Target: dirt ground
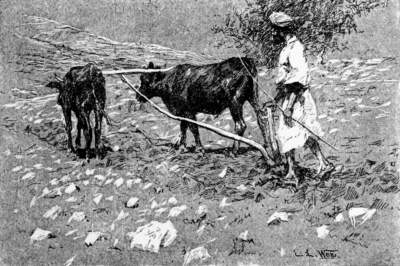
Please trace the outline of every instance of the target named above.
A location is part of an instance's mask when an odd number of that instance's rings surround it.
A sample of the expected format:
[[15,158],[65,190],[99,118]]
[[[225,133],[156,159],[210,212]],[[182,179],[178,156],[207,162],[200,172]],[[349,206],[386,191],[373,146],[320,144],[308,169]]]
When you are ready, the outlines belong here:
[[[7,83],[0,80],[0,244],[0,265],[181,265],[193,249],[204,246],[210,257],[204,261],[194,260],[191,264],[220,265],[399,265],[399,170],[398,166],[399,82],[399,58],[346,59],[333,60],[312,69],[312,93],[318,105],[319,120],[325,133],[324,138],[337,147],[339,152],[322,145],[324,153],[338,168],[326,181],[315,178],[316,161],[309,151],[298,150],[297,158],[301,166],[310,170],[299,169],[299,175],[305,178],[302,187],[295,192],[287,182],[282,181],[282,169],[268,169],[257,151],[243,145],[237,158],[230,155],[231,141],[203,130],[200,134],[207,153],[177,152],[171,145],[179,130],[179,124],[149,108],[145,111],[137,110],[135,95],[116,77],[107,77],[107,112],[118,124],[103,128],[103,141],[109,149],[103,159],[85,162],[80,149],[77,155],[67,153],[63,119],[60,107],[56,105],[56,92],[43,87],[47,77],[54,71],[64,74],[70,67],[92,61],[104,69],[138,67],[151,60],[158,64],[175,65],[182,62],[202,63],[219,60],[185,51],[177,51],[157,45],[145,45],[117,42],[67,25],[37,17],[29,17],[17,31],[22,41],[17,44],[15,83],[21,85],[4,88]],[[177,237],[171,244],[154,253],[131,247],[130,233],[152,221],[171,222],[177,231]],[[246,103],[244,114],[247,125],[246,137],[261,142],[260,133],[251,107]],[[226,112],[218,117],[198,114],[199,120],[233,132],[230,114]],[[375,213],[362,224],[359,218],[354,228],[348,216],[349,211],[358,207],[376,209]],[[261,89],[273,94],[271,78],[260,69]],[[288,214],[288,221],[267,225],[268,218],[277,211]],[[39,241],[30,241],[36,228],[51,231],[50,237]],[[98,232],[102,234],[91,246],[84,243],[90,232]],[[129,209],[126,204],[133,196],[138,199],[137,206]],[[326,228],[330,233],[320,239],[317,230]],[[340,213],[345,215],[342,222],[334,222]],[[82,219],[70,219],[78,213],[83,214]],[[2,65],[0,75],[10,72]],[[138,82],[137,76],[130,75],[132,82]]]
[[[399,109],[398,60],[389,58],[365,60],[331,60],[324,66],[313,69],[312,93],[317,101],[320,121],[325,132],[325,138],[341,150],[337,151],[322,147],[330,160],[337,165],[343,165],[325,181],[315,180],[315,172],[304,173],[305,180],[303,188],[294,193],[280,178],[282,172],[268,172],[257,151],[243,147],[237,158],[229,155],[230,141],[202,130],[200,134],[207,150],[205,155],[197,153],[179,153],[172,148],[171,143],[179,129],[179,123],[166,118],[149,107],[147,111],[135,110],[134,94],[116,78],[107,78],[107,112],[119,125],[104,128],[104,141],[110,149],[102,160],[92,160],[88,163],[67,151],[61,111],[56,104],[54,92],[19,88],[12,89],[13,99],[0,107],[0,129],[1,265],[67,265],[70,258],[73,265],[182,265],[186,252],[203,245],[210,255],[209,259],[193,264],[239,265],[399,265],[399,186],[397,129]],[[177,237],[171,245],[153,253],[130,247],[128,233],[153,220],[164,222],[170,220],[177,230]],[[362,225],[352,226],[346,212],[352,207],[376,208],[377,212]],[[199,114],[198,119],[229,131],[233,131],[230,115],[226,112],[217,118]],[[248,128],[246,136],[260,142],[260,136],[253,113],[246,104],[245,117]],[[298,160],[302,166],[316,170],[316,161],[308,151],[299,151]],[[268,217],[276,211],[284,211],[291,214],[288,221],[266,226]],[[52,238],[30,243],[30,238],[36,227],[53,232]],[[86,246],[84,241],[89,232],[101,232],[102,236],[91,246]],[[316,228],[323,225],[328,225],[329,234],[325,239],[318,238]],[[174,205],[188,207],[176,217],[167,216]],[[42,216],[55,205],[60,207],[53,220]],[[68,221],[72,214],[78,211],[85,213],[84,221]],[[137,208],[127,208],[125,204],[132,196],[139,199]],[[336,214],[345,213],[344,222],[334,223]],[[204,215],[195,214],[200,206],[207,206],[208,212]],[[65,190],[71,184],[75,184],[75,191],[70,193]],[[117,221],[120,211],[130,214]],[[247,241],[238,236],[248,230]],[[167,203],[174,196],[178,202]],[[101,195],[98,203],[93,201]]]

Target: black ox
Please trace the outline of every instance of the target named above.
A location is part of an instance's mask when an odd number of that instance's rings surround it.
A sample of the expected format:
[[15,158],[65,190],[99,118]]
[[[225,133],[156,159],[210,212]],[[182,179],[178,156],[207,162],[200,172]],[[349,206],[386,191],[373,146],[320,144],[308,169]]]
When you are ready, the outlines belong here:
[[92,64],[74,67],[69,70],[62,80],[56,77],[53,81],[49,82],[46,86],[52,88],[56,88],[59,90],[58,103],[62,108],[65,121],[66,132],[68,137],[68,150],[75,153],[75,149],[72,143],[72,139],[71,132],[72,128],[71,113],[73,111],[77,119],[77,136],[75,140],[76,147],[81,145],[81,130],[83,129],[86,145],[85,150],[86,158],[89,159],[89,155],[92,138],[92,129],[90,121],[90,115],[93,110],[95,118],[95,149],[96,157],[99,157],[99,149],[101,138],[102,119],[105,117],[108,124],[110,124],[108,117],[104,110],[106,99],[105,80],[100,69]]
[[[196,120],[196,113],[203,113],[215,115],[219,115],[228,107],[231,113],[235,126],[235,131],[239,136],[243,135],[246,129],[246,125],[243,116],[243,105],[247,100],[252,106],[257,116],[257,120],[266,144],[266,128],[261,116],[261,109],[258,98],[258,86],[254,79],[257,75],[257,71],[256,66],[253,60],[249,58],[238,58],[234,57],[218,63],[198,66],[189,64],[181,64],[166,72],[146,73],[141,74],[140,79],[141,83],[139,91],[149,98],[156,97],[161,97],[168,110],[175,115]],[[197,125],[183,121],[180,125],[181,134],[180,136],[179,147],[186,146],[186,133],[188,126],[194,136],[196,147],[203,150]],[[240,144],[234,141],[233,148],[233,153],[237,153]],[[158,68],[151,61],[147,68],[152,69]],[[141,102],[145,101],[143,97],[137,95],[137,99]]]

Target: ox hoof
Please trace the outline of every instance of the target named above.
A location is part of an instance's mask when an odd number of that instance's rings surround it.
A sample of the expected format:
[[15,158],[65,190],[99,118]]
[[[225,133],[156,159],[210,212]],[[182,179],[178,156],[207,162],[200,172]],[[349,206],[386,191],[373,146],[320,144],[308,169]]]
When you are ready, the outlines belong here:
[[176,149],[178,153],[187,153],[189,151],[187,147],[180,145],[182,146],[178,146]]
[[202,154],[203,156],[205,154],[205,150],[203,146],[196,146],[195,148],[195,152],[198,153]]
[[69,148],[67,149],[68,153],[76,153],[76,150],[73,148]]

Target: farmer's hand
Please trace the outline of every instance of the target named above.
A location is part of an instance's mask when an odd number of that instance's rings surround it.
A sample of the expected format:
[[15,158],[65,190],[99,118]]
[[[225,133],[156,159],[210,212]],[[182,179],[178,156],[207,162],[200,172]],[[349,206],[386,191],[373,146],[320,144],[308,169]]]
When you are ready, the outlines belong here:
[[292,127],[292,109],[288,108],[286,110],[285,108],[283,115],[284,115],[284,119],[287,126]]
[[272,112],[275,112],[277,104],[273,101],[271,100],[272,101],[268,101],[264,104],[263,109],[264,109],[268,108],[272,110]]

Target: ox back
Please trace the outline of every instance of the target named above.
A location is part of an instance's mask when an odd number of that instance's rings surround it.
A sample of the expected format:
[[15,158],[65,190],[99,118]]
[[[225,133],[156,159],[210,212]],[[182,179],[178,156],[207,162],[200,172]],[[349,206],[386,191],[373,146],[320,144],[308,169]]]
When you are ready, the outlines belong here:
[[[257,115],[257,120],[259,124],[265,141],[266,140],[265,127],[261,115],[261,110],[258,98],[258,86],[254,79],[257,75],[256,65],[252,59],[248,58],[240,58],[234,57],[218,63],[199,66],[184,64],[178,65],[171,70],[166,72],[154,73],[146,73],[141,75],[141,84],[140,91],[148,97],[161,97],[170,112],[176,115],[196,120],[196,113],[203,113],[215,115],[219,115],[228,107],[235,124],[235,132],[242,137],[246,129],[246,125],[243,116],[243,105],[247,101],[251,104]],[[179,146],[186,146],[186,131],[188,127],[192,131],[198,148],[202,148],[197,125],[185,122],[181,122],[181,135]],[[237,152],[239,145],[235,142],[233,148],[234,153]],[[147,68],[155,68],[151,62]],[[138,99],[143,101],[140,96]]]

